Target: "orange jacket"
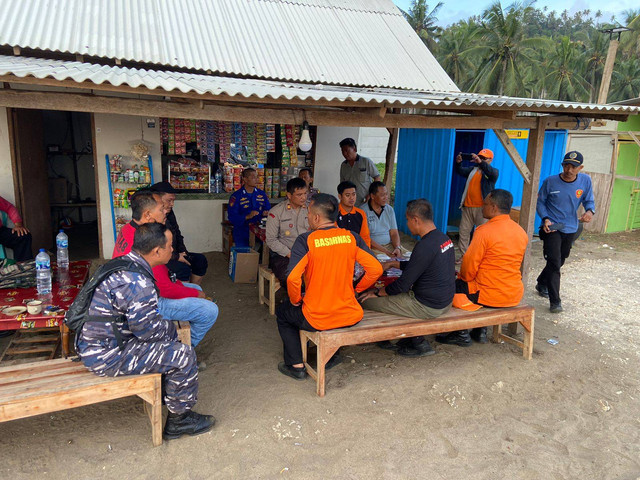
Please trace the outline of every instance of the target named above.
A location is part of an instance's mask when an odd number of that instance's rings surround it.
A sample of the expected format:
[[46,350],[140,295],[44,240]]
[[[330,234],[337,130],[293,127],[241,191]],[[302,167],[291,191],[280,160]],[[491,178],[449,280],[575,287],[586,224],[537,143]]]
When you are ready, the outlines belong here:
[[[355,297],[355,292],[361,292],[373,285],[383,272],[382,266],[366,245],[360,236],[345,229],[335,226],[302,234],[297,238],[292,250],[287,281],[289,297],[293,305],[302,301],[302,311],[307,321],[318,330],[325,330],[354,325],[362,319],[364,311]],[[356,261],[364,267],[365,274],[355,289],[353,285],[354,269]],[[301,292],[303,277],[305,286],[305,294],[303,299]]]
[[527,247],[528,237],[524,230],[506,214],[502,214],[493,218],[483,225],[477,227],[470,245],[463,258],[459,278],[468,283],[470,293],[475,293],[479,291],[478,303],[492,307],[508,307],[518,305],[522,298],[524,290],[520,268]]

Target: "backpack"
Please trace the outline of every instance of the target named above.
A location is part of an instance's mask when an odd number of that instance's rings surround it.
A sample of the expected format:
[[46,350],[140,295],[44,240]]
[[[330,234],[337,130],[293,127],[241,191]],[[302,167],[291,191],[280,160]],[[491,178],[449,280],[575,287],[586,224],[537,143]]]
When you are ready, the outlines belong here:
[[120,257],[112,260],[101,266],[97,270],[85,284],[80,291],[65,315],[64,322],[69,329],[77,333],[81,331],[83,326],[87,322],[113,322],[113,332],[121,350],[123,346],[120,329],[116,325],[118,322],[121,326],[127,318],[123,315],[99,315],[97,316],[89,315],[89,308],[96,289],[102,282],[112,274],[121,271],[126,271],[138,273],[146,277],[152,281],[157,292],[158,291],[155,280],[143,266],[134,261],[124,257]]

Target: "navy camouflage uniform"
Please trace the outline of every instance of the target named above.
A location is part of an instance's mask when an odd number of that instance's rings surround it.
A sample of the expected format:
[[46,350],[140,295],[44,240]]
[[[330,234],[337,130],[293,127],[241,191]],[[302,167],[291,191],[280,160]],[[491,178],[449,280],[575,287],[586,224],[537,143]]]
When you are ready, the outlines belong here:
[[150,278],[135,272],[120,271],[109,276],[96,289],[88,311],[91,316],[106,316],[123,315],[127,318],[120,326],[122,350],[118,345],[111,322],[86,322],[76,340],[76,349],[85,366],[98,376],[113,376],[158,373],[163,374],[163,385],[164,399],[169,411],[178,414],[191,410],[197,401],[198,381],[196,355],[192,347],[178,342],[177,332],[172,321],[164,319],[158,312],[158,295],[152,280],[153,276],[150,265],[137,253],[132,251],[126,257],[143,266],[148,272]]
[[[255,187],[253,193],[248,193],[244,187],[242,187],[232,194],[229,201],[228,212],[229,221],[233,224],[233,238],[235,246],[241,247],[245,247],[249,246],[249,224],[254,223],[259,223],[263,216],[263,211],[269,211],[271,207],[268,197],[264,191]],[[260,214],[247,221],[246,216],[253,210],[257,211]]]

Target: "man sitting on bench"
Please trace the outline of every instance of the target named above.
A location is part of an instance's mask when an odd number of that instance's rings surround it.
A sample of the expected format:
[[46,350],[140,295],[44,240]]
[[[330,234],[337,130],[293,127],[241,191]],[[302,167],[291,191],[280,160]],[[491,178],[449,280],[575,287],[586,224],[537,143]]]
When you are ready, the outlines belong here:
[[[433,222],[433,208],[426,199],[418,199],[408,202],[406,212],[407,225],[412,234],[422,237],[415,246],[408,262],[389,261],[384,263],[385,269],[393,267],[402,269],[402,276],[386,287],[364,293],[360,299],[364,308],[371,310],[421,319],[438,317],[450,309],[455,291],[455,256],[453,243],[448,236],[438,230]],[[435,354],[434,350],[424,337],[420,336],[401,340],[395,345],[388,341],[377,343],[383,349],[397,349],[397,353],[404,356],[415,357]]]
[[[125,257],[142,267],[147,275],[131,271],[118,271],[107,277],[95,290],[88,312],[91,316],[77,336],[76,349],[85,366],[99,376],[139,375],[151,373],[163,373],[163,385],[164,399],[169,412],[163,434],[164,439],[175,439],[185,434],[194,435],[209,431],[215,423],[213,416],[198,414],[192,410],[197,398],[198,384],[198,375],[195,352],[192,347],[178,342],[177,333],[173,322],[162,317],[158,312],[158,296],[153,280],[152,267],[163,265],[172,257],[171,232],[161,223],[147,223],[138,227],[135,233],[132,250]],[[124,317],[122,323],[108,320],[116,316]],[[93,317],[105,317],[105,320],[97,321]]]
[[[523,296],[524,288],[520,269],[528,242],[528,237],[524,229],[509,217],[513,200],[512,193],[502,189],[495,189],[488,194],[483,201],[482,216],[489,221],[476,228],[473,238],[462,260],[459,277],[456,281],[456,293],[463,293],[475,304],[496,308],[518,306]],[[472,329],[471,333],[466,330],[437,335],[436,340],[441,343],[452,344],[465,347],[472,345],[472,339],[480,343],[487,343],[486,327]]]
[[[292,248],[287,282],[290,301],[280,304],[276,311],[278,327],[284,346],[284,361],[278,365],[279,372],[298,380],[303,380],[307,376],[303,363],[299,330],[317,331],[352,326],[362,319],[363,311],[355,296],[355,291],[360,292],[370,287],[382,274],[382,267],[359,235],[337,227],[336,220],[339,212],[337,199],[331,195],[319,193],[311,201],[308,211],[308,219],[311,230],[298,236]],[[356,261],[363,266],[365,273],[355,289],[353,285],[354,266]],[[303,278],[305,286],[305,296],[301,291]],[[340,362],[334,360],[332,366]]]

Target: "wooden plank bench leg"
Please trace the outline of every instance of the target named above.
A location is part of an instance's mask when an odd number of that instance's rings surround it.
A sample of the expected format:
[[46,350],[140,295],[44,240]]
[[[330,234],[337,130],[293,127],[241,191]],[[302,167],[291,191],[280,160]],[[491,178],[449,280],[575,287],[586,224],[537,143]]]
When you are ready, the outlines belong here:
[[321,339],[317,348],[317,378],[316,380],[317,394],[320,398],[325,396],[325,368],[326,364],[337,351],[340,347],[332,345],[328,345]]
[[498,325],[494,325],[492,328],[492,342],[496,343],[500,343],[501,339],[500,340],[501,332],[501,326],[500,324]]
[[143,401],[144,410],[148,415],[150,420],[152,431],[152,442],[154,446],[158,446],[162,444],[162,433],[163,429],[162,418],[162,401],[161,397],[162,387],[162,380],[160,376],[154,380],[154,390],[146,393],[137,395],[144,400]]
[[264,291],[265,287],[264,283],[265,281],[263,276],[259,271],[258,280],[258,291],[259,303],[260,305],[264,304],[263,297],[264,299]]
[[527,360],[531,360],[532,358],[534,335],[535,312],[533,310],[531,313],[531,318],[527,321],[520,322],[523,327],[523,341],[524,345],[523,352],[523,357]]

